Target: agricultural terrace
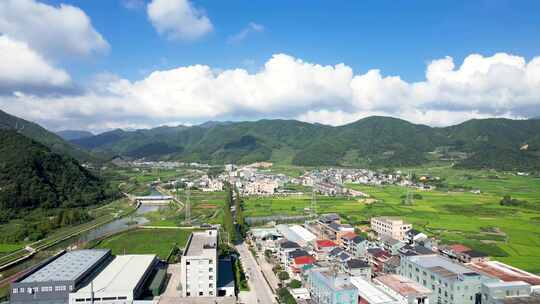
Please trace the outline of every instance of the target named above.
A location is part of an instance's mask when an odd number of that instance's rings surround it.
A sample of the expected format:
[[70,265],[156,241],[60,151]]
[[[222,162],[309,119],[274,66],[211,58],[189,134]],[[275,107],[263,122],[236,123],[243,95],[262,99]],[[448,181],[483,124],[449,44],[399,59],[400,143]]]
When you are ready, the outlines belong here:
[[[372,199],[354,199],[317,196],[317,213],[337,212],[348,222],[357,226],[367,224],[370,217],[383,215],[392,216],[399,216],[414,224],[415,228],[438,238],[445,243],[459,242],[486,253],[501,261],[532,272],[540,273],[540,179],[535,177],[519,176],[486,171],[469,171],[444,168],[426,169],[426,168],[413,169],[418,174],[429,174],[445,178],[441,190],[429,191],[412,191],[419,199],[415,199],[412,205],[406,205],[401,202],[408,189],[397,186],[367,186],[352,184],[346,186],[369,194]],[[304,208],[309,208],[311,204],[310,194],[302,197],[250,198],[246,199],[245,208],[245,216],[294,215],[304,214]],[[526,200],[529,204],[522,206],[502,206],[499,201],[506,193],[519,200]],[[469,189],[480,189],[480,194],[471,193]]]

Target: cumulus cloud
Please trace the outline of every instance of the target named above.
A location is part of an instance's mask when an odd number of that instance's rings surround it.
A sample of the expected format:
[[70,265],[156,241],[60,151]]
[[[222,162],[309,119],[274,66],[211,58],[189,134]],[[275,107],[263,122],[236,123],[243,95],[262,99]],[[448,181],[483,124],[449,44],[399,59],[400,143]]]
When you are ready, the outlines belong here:
[[233,44],[238,43],[246,39],[251,34],[263,32],[265,29],[263,25],[258,24],[254,22],[250,22],[248,25],[239,32],[234,35],[230,36],[227,41],[229,42],[227,43]]
[[205,12],[200,9],[195,7],[189,0],[152,0],[147,7],[147,13],[151,22],[159,34],[164,36],[171,40],[193,40],[201,37],[212,31],[213,26],[210,20],[207,16]]
[[399,117],[415,122],[433,125],[444,125],[456,123],[469,119],[497,116],[519,118],[540,115],[540,56],[527,61],[522,57],[501,53],[492,56],[470,55],[458,67],[450,57],[434,60],[427,65],[425,81],[409,82],[397,76],[387,76],[377,69],[356,74],[346,64],[324,65],[312,63],[284,54],[275,54],[258,71],[251,73],[244,69],[217,70],[205,65],[195,65],[154,72],[142,80],[133,82],[109,75],[99,77],[85,95],[59,97],[13,96],[8,100],[0,101],[0,108],[5,108],[32,120],[47,117],[46,125],[53,127],[77,123],[80,128],[98,128],[109,125],[157,125],[172,121],[200,122],[205,120],[241,117],[259,118],[268,117],[295,118],[307,121],[337,125],[351,122],[366,116],[381,115]]
[[57,7],[41,3],[34,0],[1,0],[0,5],[0,32],[12,38],[26,42],[33,49],[49,58],[61,58],[66,55],[73,56],[86,56],[102,52],[106,52],[109,48],[109,44],[94,28],[89,17],[80,9],[71,5],[61,4]]
[[49,89],[53,88],[56,89],[65,88],[71,86],[71,79],[67,72],[61,69],[55,67],[45,60],[42,56],[31,49],[26,43],[14,40],[3,34],[0,38],[0,95],[5,94],[10,94],[16,91],[32,91]]

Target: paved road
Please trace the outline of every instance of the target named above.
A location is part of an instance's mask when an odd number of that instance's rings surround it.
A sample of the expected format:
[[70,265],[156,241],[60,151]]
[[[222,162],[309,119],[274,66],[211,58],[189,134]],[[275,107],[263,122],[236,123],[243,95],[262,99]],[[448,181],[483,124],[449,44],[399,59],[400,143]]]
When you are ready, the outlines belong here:
[[251,290],[255,292],[257,298],[257,302],[252,304],[269,304],[276,303],[275,298],[270,288],[265,280],[257,262],[248,249],[244,242],[241,244],[235,246],[240,255],[243,268],[246,273],[249,277],[249,285]]

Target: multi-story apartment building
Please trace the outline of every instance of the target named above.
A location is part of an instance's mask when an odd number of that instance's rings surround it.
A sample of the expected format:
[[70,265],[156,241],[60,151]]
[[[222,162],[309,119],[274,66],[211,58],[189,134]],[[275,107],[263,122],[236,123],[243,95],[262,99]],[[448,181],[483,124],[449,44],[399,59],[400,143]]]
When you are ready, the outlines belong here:
[[187,245],[181,260],[181,273],[180,280],[182,287],[182,297],[213,297],[217,296],[218,264],[218,256],[217,252],[218,244],[218,234],[217,230],[208,230],[199,232],[193,232],[188,240]]
[[371,219],[371,229],[376,232],[380,237],[384,236],[392,238],[400,241],[404,241],[407,236],[407,231],[412,230],[412,225],[398,218],[388,217],[375,217]]
[[319,269],[308,270],[308,275],[307,286],[309,290],[312,301],[317,304],[358,304],[358,289],[350,283],[351,276],[344,274],[337,274],[327,270]]
[[444,304],[482,304],[482,283],[497,281],[496,279],[485,276],[462,265],[454,262],[449,259],[433,254],[431,255],[405,256],[401,257],[400,266],[398,270],[399,274],[414,281],[427,288],[433,291],[429,298],[429,303]]

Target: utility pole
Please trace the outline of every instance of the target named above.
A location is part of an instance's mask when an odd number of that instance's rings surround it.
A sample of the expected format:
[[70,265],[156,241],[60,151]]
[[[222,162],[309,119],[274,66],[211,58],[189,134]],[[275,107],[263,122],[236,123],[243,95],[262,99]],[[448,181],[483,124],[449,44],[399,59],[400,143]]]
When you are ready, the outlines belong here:
[[317,209],[316,194],[314,189],[314,185],[312,188],[312,189],[311,208],[310,206],[312,216],[314,219],[317,215],[316,207]]
[[186,190],[186,195],[185,214],[185,220],[186,224],[190,225],[191,223],[191,214],[190,195],[190,190],[189,185]]
[[[407,191],[406,196],[404,203],[406,205],[413,205],[414,201],[413,193],[411,192],[410,187],[407,187]],[[410,172],[409,170],[408,179],[411,180],[412,176]]]

